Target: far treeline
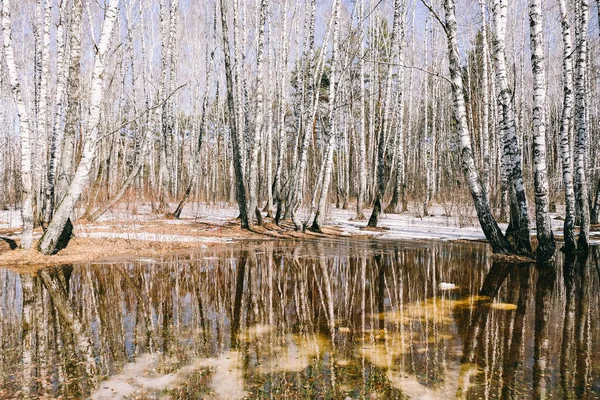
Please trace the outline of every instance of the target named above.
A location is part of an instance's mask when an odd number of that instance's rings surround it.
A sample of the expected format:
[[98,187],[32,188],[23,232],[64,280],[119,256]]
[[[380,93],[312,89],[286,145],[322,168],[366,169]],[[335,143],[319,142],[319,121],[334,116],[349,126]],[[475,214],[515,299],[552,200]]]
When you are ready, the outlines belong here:
[[[597,224],[600,209],[599,70],[599,5],[588,0],[327,0],[218,0],[196,1],[164,0],[41,0],[21,2],[2,0],[2,60],[0,70],[1,120],[0,203],[21,209],[23,222],[21,248],[32,248],[34,226],[44,227],[37,249],[51,255],[67,244],[75,217],[94,221],[118,202],[150,202],[154,212],[180,216],[186,201],[237,202],[242,227],[250,229],[267,218],[292,221],[297,230],[321,231],[331,204],[341,208],[355,207],[356,218],[375,228],[382,213],[407,212],[409,203],[418,204],[421,215],[429,215],[433,204],[440,204],[448,215],[473,206],[494,253],[535,256],[540,262],[551,258],[556,248],[549,214],[559,206],[564,219],[564,251],[588,251],[590,224]],[[536,226],[537,248],[532,248],[531,229]],[[502,232],[497,222],[508,222],[507,232]]]

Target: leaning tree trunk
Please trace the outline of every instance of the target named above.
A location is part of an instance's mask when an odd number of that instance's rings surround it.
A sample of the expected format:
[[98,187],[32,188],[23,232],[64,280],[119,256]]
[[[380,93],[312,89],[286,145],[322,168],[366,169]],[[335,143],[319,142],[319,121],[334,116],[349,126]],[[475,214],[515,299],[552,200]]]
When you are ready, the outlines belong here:
[[[113,28],[118,16],[118,8],[119,0],[110,0],[105,13],[104,22],[94,61],[94,66],[92,74],[92,81],[89,112],[87,124],[84,137],[86,138],[82,151],[82,158],[78,165],[74,176],[65,196],[56,211],[46,231],[38,243],[38,250],[45,254],[55,254],[62,246],[67,245],[60,238],[71,214],[89,178],[89,173],[96,153],[100,118],[100,107],[102,99],[104,68],[104,60],[110,44]],[[68,242],[68,238],[63,238]]]
[[514,247],[518,252],[531,253],[529,220],[526,196],[522,173],[521,156],[516,129],[514,105],[512,96],[508,81],[505,50],[505,45],[507,10],[506,0],[494,0],[494,25],[495,29],[494,46],[496,69],[496,76],[498,83],[502,118],[503,138],[503,163],[509,167],[508,181],[511,204],[511,219],[507,236],[512,238]]
[[533,159],[536,218],[538,245],[536,252],[536,257],[539,262],[545,262],[553,256],[555,249],[555,245],[549,212],[549,194],[546,159],[546,78],[543,33],[543,21],[541,0],[530,0],[530,19],[531,56],[533,81]]
[[575,196],[573,182],[573,173],[571,155],[570,135],[572,124],[573,94],[573,53],[571,33],[571,28],[567,11],[565,0],[559,0],[561,19],[563,43],[563,108],[560,125],[560,149],[562,166],[563,182],[565,189],[565,212],[564,231],[565,251],[570,252],[576,250],[576,244],[574,232],[575,218]]
[[232,145],[235,177],[236,197],[240,213],[241,225],[242,229],[249,229],[249,222],[247,213],[246,196],[246,189],[244,185],[241,155],[238,131],[237,126],[236,111],[234,101],[234,93],[232,71],[230,57],[229,40],[228,29],[226,17],[227,12],[226,7],[226,1],[220,0],[221,11],[222,37],[223,43],[225,68],[227,88],[227,103],[229,115],[230,134]]
[[11,87],[14,99],[16,103],[19,118],[20,130],[19,134],[21,147],[21,172],[22,212],[23,228],[21,246],[24,250],[31,248],[33,240],[32,174],[31,163],[31,129],[29,113],[21,92],[21,87],[14,57],[14,53],[12,45],[11,34],[12,29],[10,11],[11,4],[10,0],[3,0],[2,5],[2,22],[4,53]]
[[589,243],[590,217],[588,198],[588,191],[586,178],[585,163],[586,144],[588,133],[587,115],[586,80],[588,48],[587,41],[587,31],[589,15],[589,7],[588,0],[579,0],[579,10],[576,23],[579,25],[577,31],[577,40],[575,78],[575,115],[576,121],[575,125],[576,129],[575,146],[575,190],[576,202],[580,215],[580,232],[578,240],[579,248],[584,251],[588,251]]
[[444,5],[446,20],[445,25],[449,49],[449,65],[452,84],[453,108],[459,132],[462,165],[462,169],[474,202],[479,221],[483,231],[494,252],[507,254],[512,252],[512,247],[501,231],[491,212],[487,194],[483,187],[479,178],[473,155],[471,143],[471,137],[467,120],[463,88],[463,80],[458,49],[457,28],[454,0],[444,0]]
[[141,154],[136,163],[125,180],[121,185],[117,192],[87,218],[89,222],[94,222],[117,203],[125,194],[127,190],[134,182],[143,167],[145,158],[148,152],[150,145],[150,139],[147,134],[143,141]]

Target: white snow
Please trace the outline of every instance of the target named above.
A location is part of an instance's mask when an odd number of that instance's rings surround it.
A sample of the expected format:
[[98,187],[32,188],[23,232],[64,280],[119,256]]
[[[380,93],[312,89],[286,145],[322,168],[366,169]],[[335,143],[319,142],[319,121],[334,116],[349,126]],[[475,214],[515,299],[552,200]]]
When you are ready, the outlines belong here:
[[[131,240],[139,240],[173,242],[228,243],[231,239],[216,237],[143,232],[143,227],[149,223],[183,226],[193,223],[203,223],[213,226],[201,229],[204,232],[217,230],[222,226],[232,222],[239,213],[237,206],[220,202],[216,204],[200,203],[190,203],[186,205],[179,220],[165,219],[163,215],[152,214],[150,203],[142,203],[133,208],[121,203],[105,214],[97,221],[103,225],[85,224],[76,224],[74,233],[78,236],[97,238],[121,238]],[[373,237],[384,239],[423,240],[431,239],[444,240],[486,240],[472,207],[454,207],[451,216],[445,216],[446,209],[441,205],[432,206],[430,211],[433,216],[421,216],[420,206],[411,204],[409,211],[399,214],[381,214],[379,222],[380,230],[365,230],[367,220],[358,221],[353,220],[355,213],[354,209],[342,210],[330,205],[326,217],[326,224],[340,228],[343,235],[369,235]],[[0,228],[21,228],[21,219],[20,210],[9,209],[0,211]],[[555,217],[564,213],[560,207],[558,212],[552,215],[552,223],[555,233],[562,234],[563,220]],[[592,232],[590,244],[600,244],[600,234]],[[300,219],[306,219],[309,211],[305,209],[300,212]],[[371,210],[366,208],[363,213],[368,218]],[[506,224],[500,224],[501,229],[506,230]],[[191,227],[189,232],[200,230]],[[532,219],[532,227],[536,223]],[[171,210],[176,206],[172,203]]]

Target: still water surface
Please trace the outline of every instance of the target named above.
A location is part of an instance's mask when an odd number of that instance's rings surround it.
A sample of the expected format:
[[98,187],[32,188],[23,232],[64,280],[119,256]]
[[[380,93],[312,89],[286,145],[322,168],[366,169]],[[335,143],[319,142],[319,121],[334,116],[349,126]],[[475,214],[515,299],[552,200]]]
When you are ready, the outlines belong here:
[[541,266],[493,261],[486,246],[478,244],[362,241],[268,242],[240,244],[195,254],[175,255],[160,260],[132,259],[121,262],[66,266],[41,270],[34,276],[0,268],[0,398],[157,398],[440,398],[600,398],[600,282],[599,249],[595,247],[586,259],[557,256],[556,263]]

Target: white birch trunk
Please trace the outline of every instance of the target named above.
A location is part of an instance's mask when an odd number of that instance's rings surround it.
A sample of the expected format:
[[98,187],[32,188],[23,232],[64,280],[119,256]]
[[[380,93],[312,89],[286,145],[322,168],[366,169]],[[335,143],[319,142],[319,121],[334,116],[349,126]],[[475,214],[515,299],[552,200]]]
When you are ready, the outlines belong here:
[[364,0],[360,0],[360,9],[358,13],[359,25],[359,30],[360,54],[359,65],[360,71],[359,75],[360,85],[359,99],[360,105],[360,125],[358,131],[358,164],[359,180],[357,200],[356,213],[355,219],[360,220],[364,219],[365,217],[362,211],[364,199],[366,194],[367,178],[366,153],[366,124],[365,95],[366,91],[365,84],[365,59],[366,54],[365,47],[365,18],[366,14],[364,8]]
[[59,134],[61,129],[61,119],[64,109],[64,99],[67,71],[65,68],[65,46],[63,20],[64,6],[64,0],[59,1],[59,19],[56,32],[56,41],[57,53],[56,64],[57,76],[55,97],[54,101],[55,109],[50,146],[46,188],[45,193],[44,224],[47,225],[52,218],[55,204],[55,187],[57,167],[58,145]]
[[489,197],[490,189],[490,163],[489,128],[489,114],[490,102],[488,73],[488,51],[487,24],[485,10],[485,0],[479,0],[480,9],[482,21],[482,57],[483,61],[482,70],[482,79],[481,84],[483,92],[482,117],[482,128],[481,132],[482,140],[482,152],[483,156],[482,165],[482,179],[484,187]]
[[41,19],[43,28],[42,33],[42,41],[40,65],[40,72],[38,94],[37,133],[35,137],[35,143],[32,150],[33,167],[33,175],[32,180],[34,200],[34,224],[38,224],[42,221],[43,198],[43,171],[45,170],[46,158],[47,127],[48,117],[48,90],[50,59],[50,35],[51,13],[52,6],[51,1],[45,1],[43,9],[43,15]]
[[29,112],[21,91],[21,85],[17,71],[12,43],[11,34],[12,29],[10,12],[11,0],[2,0],[2,24],[3,36],[4,56],[7,66],[9,79],[19,118],[20,132],[19,132],[21,148],[21,173],[22,211],[23,229],[21,243],[22,249],[27,249],[31,248],[33,241],[33,230],[32,181],[31,158],[32,153],[31,146],[31,136],[32,132],[30,122]]
[[494,26],[495,30],[494,43],[494,55],[496,66],[496,77],[498,84],[502,117],[503,137],[503,163],[507,166],[509,174],[508,180],[511,203],[511,222],[508,233],[513,240],[513,245],[518,252],[531,253],[529,220],[525,190],[522,174],[521,157],[516,129],[515,112],[512,96],[508,82],[506,62],[505,47],[507,8],[506,0],[494,0]]
[[281,56],[279,60],[279,74],[278,79],[279,97],[278,102],[279,112],[277,136],[278,140],[276,168],[273,186],[274,190],[274,195],[277,200],[278,206],[278,214],[281,215],[281,203],[283,199],[282,186],[282,172],[284,153],[287,147],[285,140],[286,136],[285,133],[286,111],[287,105],[285,99],[287,85],[287,66],[289,47],[287,36],[288,17],[287,16],[287,0],[283,1],[283,22],[281,42]]
[[575,191],[573,185],[573,166],[571,156],[571,143],[570,139],[572,127],[573,113],[573,40],[571,34],[571,25],[567,11],[567,6],[564,0],[559,0],[563,45],[563,108],[560,123],[560,151],[562,167],[563,183],[565,186],[565,220],[563,232],[565,243],[565,249],[569,252],[573,252],[577,247],[573,230],[575,226]]
[[90,104],[88,118],[86,126],[81,160],[78,165],[71,183],[64,198],[57,209],[46,231],[38,243],[38,249],[45,254],[52,254],[56,253],[60,244],[59,239],[70,215],[74,209],[75,205],[88,181],[91,167],[96,154],[100,117],[100,104],[102,100],[105,62],[105,57],[110,44],[113,28],[118,17],[118,10],[119,0],[110,0],[106,9],[102,31],[94,59],[94,66],[92,74]]
[[231,141],[233,156],[232,154],[235,177],[235,192],[240,213],[241,227],[245,229],[249,229],[246,200],[246,189],[244,184],[241,142],[241,136],[237,129],[239,129],[235,102],[234,97],[234,83],[230,58],[228,27],[226,19],[227,12],[226,7],[226,0],[220,0],[221,13],[222,35],[224,53],[224,57],[227,86],[227,105],[229,113],[229,120]]
[[399,28],[401,16],[401,4],[400,0],[394,0],[394,12],[390,42],[390,56],[386,74],[383,104],[383,113],[378,140],[376,166],[377,173],[376,180],[375,203],[370,217],[368,223],[368,227],[377,227],[379,216],[383,209],[383,203],[385,192],[385,150],[386,144],[392,124],[391,118],[392,104],[392,91],[393,71],[392,64],[396,62],[397,54],[397,41],[399,37]]
[[505,238],[491,212],[487,195],[480,181],[473,156],[470,133],[467,121],[466,110],[463,89],[463,78],[461,73],[460,60],[458,49],[457,26],[455,11],[454,0],[444,0],[444,6],[446,17],[446,33],[448,38],[450,75],[453,83],[452,87],[453,107],[459,131],[459,138],[462,168],[465,178],[470,190],[481,227],[492,248],[495,253],[508,253],[512,250],[510,244]]
[[[273,119],[273,103],[275,95],[275,89],[276,85],[273,81],[273,72],[275,68],[274,54],[270,47],[269,51],[268,74],[269,90],[268,90],[266,115],[267,119],[267,123],[265,135],[265,149],[264,147],[265,158],[267,201],[266,207],[267,217],[273,218],[273,172],[272,164],[273,164],[272,154],[273,150],[273,126],[275,122]],[[273,41],[271,22],[269,18],[269,41]]]
[[586,87],[586,77],[588,52],[587,33],[589,17],[589,7],[588,0],[578,0],[579,5],[576,22],[578,25],[577,33],[576,60],[575,76],[574,80],[575,86],[575,127],[576,131],[575,142],[575,190],[576,202],[580,217],[580,232],[578,240],[578,246],[582,251],[587,251],[589,246],[590,215],[589,211],[588,194],[585,166],[586,144],[588,135]]
[[536,222],[538,245],[536,252],[537,261],[546,261],[554,255],[555,245],[549,212],[549,192],[546,159],[546,80],[543,28],[543,21],[541,0],[530,0],[530,19],[531,56],[533,81],[533,160],[536,213]]
[[328,190],[330,184],[333,165],[333,154],[337,135],[336,128],[336,105],[337,77],[337,67],[339,48],[338,50],[340,29],[340,0],[334,0],[332,13],[334,20],[331,64],[329,75],[329,117],[328,132],[329,136],[324,158],[324,169],[319,200],[318,205],[311,228],[312,231],[320,232],[322,221],[326,210]]
[[[252,215],[256,215],[258,224],[262,225],[262,218],[259,210],[257,206],[258,201],[257,196],[258,189],[257,185],[258,179],[258,154],[260,147],[260,138],[263,127],[263,78],[265,38],[265,27],[268,4],[268,0],[261,0],[260,5],[260,13],[258,29],[257,62],[256,99],[254,134],[251,146],[250,171],[249,176],[249,209],[250,221],[254,221]],[[272,122],[267,121],[268,125]]]
[[67,86],[67,106],[65,120],[65,124],[59,170],[57,180],[57,193],[56,197],[59,202],[62,200],[72,179],[74,163],[75,146],[78,129],[78,125],[81,119],[81,112],[80,108],[81,98],[81,79],[80,75],[81,67],[81,38],[82,24],[83,4],[82,0],[73,0],[72,6],[70,10],[69,56],[69,66]]

